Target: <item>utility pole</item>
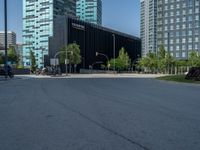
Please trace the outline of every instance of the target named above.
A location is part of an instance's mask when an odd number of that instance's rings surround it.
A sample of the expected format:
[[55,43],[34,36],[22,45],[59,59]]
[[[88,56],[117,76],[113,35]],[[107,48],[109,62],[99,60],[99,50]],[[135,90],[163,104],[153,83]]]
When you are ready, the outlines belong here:
[[68,58],[67,54],[68,56],[67,52],[68,54],[67,48],[67,46],[65,50],[66,50],[66,63],[65,61],[66,65],[66,76],[68,76],[68,61],[67,56]]
[[5,47],[4,45],[5,51],[5,76],[7,79],[8,75],[8,72],[7,67],[8,63],[7,48],[7,0],[4,0],[4,19],[5,23],[4,21],[5,25]]

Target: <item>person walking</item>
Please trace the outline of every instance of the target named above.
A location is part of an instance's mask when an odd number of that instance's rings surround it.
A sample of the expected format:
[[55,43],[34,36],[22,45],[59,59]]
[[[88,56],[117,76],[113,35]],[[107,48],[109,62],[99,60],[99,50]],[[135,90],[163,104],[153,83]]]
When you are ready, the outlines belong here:
[[14,75],[12,71],[12,69],[10,65],[7,65],[7,72],[9,77],[12,78],[14,77]]

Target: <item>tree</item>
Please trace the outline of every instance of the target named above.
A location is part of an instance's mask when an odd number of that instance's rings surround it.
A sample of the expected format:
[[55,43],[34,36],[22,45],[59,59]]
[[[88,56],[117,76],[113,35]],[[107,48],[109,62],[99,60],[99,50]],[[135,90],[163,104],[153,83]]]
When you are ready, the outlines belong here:
[[155,71],[157,68],[158,60],[157,59],[157,55],[154,53],[150,51],[147,55],[148,61],[149,61],[148,63],[148,67],[152,72],[156,72]]
[[200,57],[197,51],[191,51],[189,55],[188,64],[189,66],[194,67],[200,67]]
[[80,46],[78,44],[74,43],[70,44],[67,44],[69,45],[65,46],[62,48],[60,50],[61,54],[60,52],[60,63],[63,64],[65,63],[66,55],[66,50],[67,52],[67,58],[69,65],[70,63],[70,69],[72,64],[73,66],[74,64],[75,69],[77,67],[75,66],[81,63],[81,61]]
[[75,43],[71,44],[69,44],[67,48],[67,50],[69,53],[68,57],[69,55],[69,63],[75,65],[82,63],[81,62],[80,47],[80,46]]
[[164,47],[164,45],[160,45],[158,53],[158,68],[157,68],[159,72],[164,72],[166,68],[166,60],[165,59],[166,55],[166,51]]
[[165,64],[168,72],[169,74],[170,68],[171,67],[175,64],[175,60],[171,55],[169,52],[167,54],[166,52],[165,60]]
[[147,70],[149,62],[149,59],[147,57],[143,57],[139,59],[137,67],[143,70]]
[[0,53],[0,64],[4,64],[4,58],[2,53]]
[[175,65],[179,67],[180,66],[187,66],[188,64],[189,63],[185,60],[176,60],[175,63]]
[[155,72],[158,66],[158,62],[157,55],[154,53],[150,51],[151,52],[147,53],[146,57],[141,57],[143,58],[139,59],[138,66],[140,68],[143,70],[148,71]]
[[14,47],[12,45],[8,50],[8,61],[10,61],[12,63],[18,63],[19,60]]
[[109,63],[110,63],[111,69],[112,67],[114,71],[114,63],[115,65],[115,69],[118,70],[123,70],[124,69],[124,65],[122,61],[120,59],[116,58],[117,59],[111,59]]
[[32,72],[35,72],[36,70],[36,61],[35,56],[33,51],[30,51],[30,58],[31,64],[30,68]]
[[164,47],[164,45],[160,45],[159,49],[158,54],[159,59],[164,59],[166,55],[166,51]]
[[107,63],[111,65],[109,66],[114,69],[114,62],[115,64],[115,68],[118,70],[122,70],[126,69],[130,66],[131,62],[131,61],[128,54],[125,49],[126,48],[122,47],[119,52],[119,54],[117,58],[116,59],[112,59]]
[[67,52],[67,57],[69,64],[73,64],[76,65],[81,63],[80,47],[80,46],[75,43],[74,43],[67,45],[60,49],[61,53],[60,54],[60,61],[63,65],[65,63],[66,55],[66,50]]

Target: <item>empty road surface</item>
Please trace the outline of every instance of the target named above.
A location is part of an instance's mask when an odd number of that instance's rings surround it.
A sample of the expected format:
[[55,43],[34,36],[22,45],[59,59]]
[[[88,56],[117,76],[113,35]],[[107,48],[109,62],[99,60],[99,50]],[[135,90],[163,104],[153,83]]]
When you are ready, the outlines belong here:
[[119,79],[115,78],[105,79],[80,79],[28,79],[20,80],[0,81],[0,150],[200,150],[200,86],[198,85],[173,83],[160,81],[153,79]]

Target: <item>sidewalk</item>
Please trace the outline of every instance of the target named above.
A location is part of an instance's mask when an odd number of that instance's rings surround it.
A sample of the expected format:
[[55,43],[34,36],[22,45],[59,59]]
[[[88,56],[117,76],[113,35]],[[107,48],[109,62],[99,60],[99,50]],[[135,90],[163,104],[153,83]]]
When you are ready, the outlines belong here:
[[0,81],[5,81],[12,80],[8,77],[6,80],[5,76],[0,76]]
[[18,77],[23,79],[38,78],[40,79],[45,78],[155,78],[163,76],[167,76],[166,75],[160,74],[68,74],[68,76],[67,76],[64,74],[60,76],[55,76],[39,75],[17,75],[14,77]]
[[14,78],[10,78],[9,76],[6,80],[5,76],[0,76],[0,81],[6,81],[18,79],[21,79],[21,77],[17,76],[15,77],[14,75]]
[[5,81],[5,79],[6,81],[5,76],[0,76],[0,81]]

